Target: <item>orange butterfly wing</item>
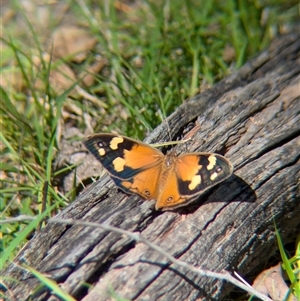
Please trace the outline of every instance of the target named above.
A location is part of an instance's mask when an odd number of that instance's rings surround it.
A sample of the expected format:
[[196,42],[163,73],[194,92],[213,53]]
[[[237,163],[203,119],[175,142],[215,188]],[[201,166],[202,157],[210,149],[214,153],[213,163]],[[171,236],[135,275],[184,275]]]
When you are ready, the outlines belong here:
[[231,163],[224,157],[218,154],[210,153],[191,153],[189,154],[184,154],[179,156],[176,165],[176,173],[179,180],[179,191],[181,195],[188,196],[193,196],[203,192],[206,190],[228,178],[233,173],[233,167]]
[[157,184],[160,174],[162,163],[164,156],[160,151],[145,144],[127,137],[104,133],[102,134],[98,134],[88,137],[84,141],[84,143],[91,153],[98,159],[111,175],[116,185],[126,192],[136,193],[147,199],[157,199]]
[[218,154],[206,153],[192,153],[188,154],[183,154],[177,157],[171,157],[174,166],[167,174],[167,178],[162,189],[161,187],[156,204],[156,209],[161,209],[166,208],[173,209],[187,204],[195,199],[195,197],[202,193],[213,186],[223,181],[231,175],[233,171],[233,166],[226,158]]
[[159,187],[158,183],[161,170],[161,165],[157,165],[150,168],[141,171],[137,174],[131,178],[126,180],[115,178],[113,176],[114,183],[126,192],[134,193],[138,194],[144,198],[148,200],[157,199],[158,195],[158,187]]
[[173,208],[180,207],[180,204],[185,203],[186,198],[181,196],[179,192],[178,185],[178,180],[176,175],[173,171],[168,174],[168,178],[162,181],[160,179],[159,183],[160,187],[159,192],[157,197],[157,201],[155,205],[156,210],[167,208]]

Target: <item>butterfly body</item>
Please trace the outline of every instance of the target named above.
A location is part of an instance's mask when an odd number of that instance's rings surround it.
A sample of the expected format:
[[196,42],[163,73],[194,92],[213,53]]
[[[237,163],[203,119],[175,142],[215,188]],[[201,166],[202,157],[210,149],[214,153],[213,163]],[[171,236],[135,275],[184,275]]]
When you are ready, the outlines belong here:
[[206,153],[194,153],[182,154],[178,156],[172,151],[165,155],[158,150],[146,144],[127,137],[111,134],[102,133],[85,138],[84,143],[90,152],[101,162],[103,166],[110,174],[116,185],[126,192],[138,194],[147,200],[156,199],[156,209],[172,209],[186,205],[202,192],[226,179],[232,174],[233,168],[232,164],[224,157],[218,154]]

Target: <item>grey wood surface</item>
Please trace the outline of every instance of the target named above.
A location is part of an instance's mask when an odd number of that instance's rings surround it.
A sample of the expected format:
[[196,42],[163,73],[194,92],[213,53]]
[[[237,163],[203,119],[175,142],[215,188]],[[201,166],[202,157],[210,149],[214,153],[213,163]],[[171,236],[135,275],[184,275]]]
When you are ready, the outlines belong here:
[[[146,202],[135,196],[128,196],[117,190],[107,175],[79,195],[77,199],[57,217],[71,218],[108,224],[134,232],[138,232],[177,258],[193,265],[215,271],[236,271],[246,278],[262,270],[266,261],[277,249],[273,218],[285,243],[294,241],[300,227],[299,159],[300,137],[300,32],[296,29],[291,34],[279,38],[266,50],[250,61],[238,71],[204,92],[185,102],[160,126],[153,131],[146,142],[169,141],[169,135],[177,138],[189,122],[197,120],[200,128],[193,133],[191,140],[185,144],[175,146],[178,153],[189,151],[209,151],[223,153],[234,165],[235,169],[232,177],[211,190],[189,206],[175,211],[158,212],[154,210],[153,202]],[[49,224],[39,231],[21,251],[15,260],[4,272],[4,276],[18,281],[5,281],[9,290],[5,295],[12,300],[26,300],[31,296],[32,300],[58,300],[45,289],[33,293],[39,282],[31,275],[17,266],[24,263],[51,277],[78,300],[90,301],[111,300],[110,291],[130,300],[220,300],[235,287],[225,282],[201,276],[172,264],[160,254],[141,243],[137,243],[122,235],[89,227]],[[92,283],[93,287],[88,289],[82,282]]]

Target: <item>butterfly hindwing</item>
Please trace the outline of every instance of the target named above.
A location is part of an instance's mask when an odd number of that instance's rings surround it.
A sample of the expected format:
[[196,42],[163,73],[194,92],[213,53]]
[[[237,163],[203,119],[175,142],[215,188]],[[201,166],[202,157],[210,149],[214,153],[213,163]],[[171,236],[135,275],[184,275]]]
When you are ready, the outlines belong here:
[[174,208],[182,206],[185,203],[186,197],[182,197],[179,191],[179,182],[177,177],[175,173],[173,172],[168,175],[168,177],[167,181],[165,181],[163,188],[158,195],[156,205],[155,204],[156,210],[160,209],[169,208],[175,209]]
[[126,180],[119,179],[113,177],[115,184],[119,187],[125,192],[138,194],[147,200],[155,199],[156,200],[158,196],[158,189],[159,185],[158,182],[161,171],[161,165],[157,165],[150,168],[139,172],[135,176],[130,179]]
[[128,180],[140,172],[153,166],[159,165],[165,156],[159,151],[145,144],[135,140],[122,136],[110,134],[96,134],[85,139],[84,143],[87,148],[102,164],[105,169],[115,178]]
[[225,180],[231,175],[233,171],[233,167],[231,163],[224,157],[220,155],[211,153],[193,153],[189,154],[184,154],[179,156],[176,163],[176,172],[178,179],[178,188],[180,195],[185,196],[193,196],[201,193],[215,185]]

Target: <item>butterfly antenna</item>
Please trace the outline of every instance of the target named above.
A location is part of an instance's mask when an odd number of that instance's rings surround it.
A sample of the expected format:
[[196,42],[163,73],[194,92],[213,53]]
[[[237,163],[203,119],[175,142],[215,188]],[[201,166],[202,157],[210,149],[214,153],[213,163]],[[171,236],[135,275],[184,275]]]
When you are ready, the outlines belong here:
[[168,141],[155,144],[151,144],[152,147],[160,147],[172,145],[182,144],[187,142],[188,141],[192,139],[190,138],[186,139],[177,141]]
[[155,144],[151,144],[151,146],[156,147],[154,148],[160,147],[172,145],[175,145],[185,143],[191,139],[191,137],[189,137],[189,138],[177,141],[172,141],[171,132],[169,124],[168,119],[167,119],[164,111],[160,111],[161,115],[161,117],[163,117],[167,127],[169,138],[171,140],[164,142],[157,143]]

